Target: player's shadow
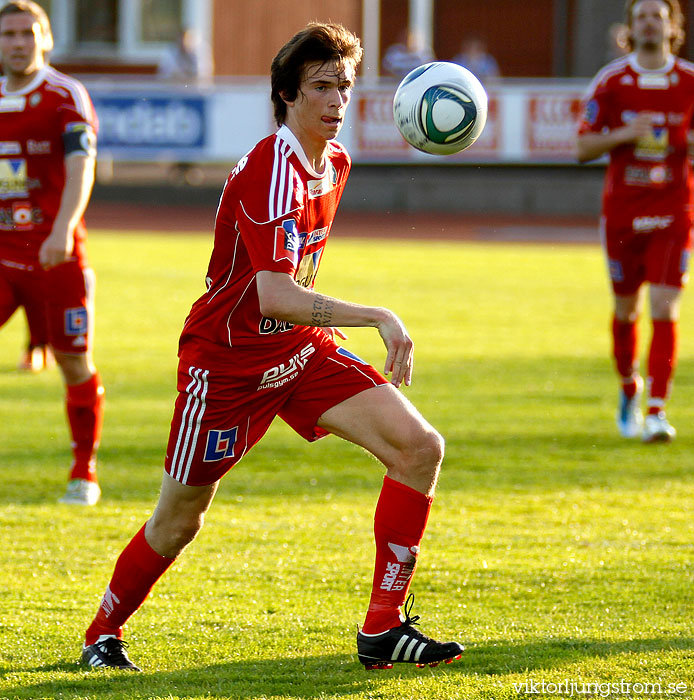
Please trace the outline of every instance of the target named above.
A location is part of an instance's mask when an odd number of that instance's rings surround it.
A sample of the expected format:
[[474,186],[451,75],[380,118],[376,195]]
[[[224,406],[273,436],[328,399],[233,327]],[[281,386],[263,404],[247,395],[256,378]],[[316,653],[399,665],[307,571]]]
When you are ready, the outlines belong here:
[[[175,688],[175,694],[180,697],[204,695],[208,697],[244,699],[278,696],[309,698],[350,695],[373,689],[374,681],[395,678],[415,678],[424,671],[454,675],[494,676],[552,670],[582,662],[619,655],[694,649],[694,638],[648,638],[615,642],[569,638],[510,643],[506,640],[469,646],[461,659],[437,669],[421,669],[408,665],[397,666],[393,671],[364,672],[354,655],[342,654],[268,660],[204,664],[175,671],[135,673],[81,669],[70,678],[6,689],[10,696],[14,693],[19,697],[50,697],[58,684],[63,694],[75,693],[85,697],[111,697],[118,696],[167,697]],[[70,673],[79,668],[73,663],[60,663],[33,668],[30,672],[51,673]],[[0,667],[0,674],[4,674],[14,669]]]

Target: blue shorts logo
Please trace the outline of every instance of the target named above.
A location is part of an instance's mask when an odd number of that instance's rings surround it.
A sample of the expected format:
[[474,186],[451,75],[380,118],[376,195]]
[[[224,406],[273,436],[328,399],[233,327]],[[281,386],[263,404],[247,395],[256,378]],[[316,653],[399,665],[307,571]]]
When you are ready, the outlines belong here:
[[88,326],[88,317],[86,307],[78,307],[76,308],[70,308],[65,310],[64,324],[65,326],[65,334],[68,336],[78,336],[86,334]]
[[234,456],[234,447],[237,437],[238,427],[225,430],[210,430],[208,434],[204,460],[206,462],[212,462],[219,461],[225,458],[229,458]]
[[609,274],[612,281],[618,283],[624,281],[624,273],[623,268],[621,262],[616,260],[610,259],[608,262]]

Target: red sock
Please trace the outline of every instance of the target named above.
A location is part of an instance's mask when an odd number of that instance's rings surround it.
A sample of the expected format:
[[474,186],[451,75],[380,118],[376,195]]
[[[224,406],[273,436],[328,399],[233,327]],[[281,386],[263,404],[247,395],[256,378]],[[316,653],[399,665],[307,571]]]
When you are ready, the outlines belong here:
[[88,380],[78,385],[68,385],[66,395],[66,410],[72,439],[73,465],[71,470],[70,479],[79,478],[97,482],[96,468],[96,451],[99,444],[103,419],[104,391],[98,372]]
[[157,554],[145,539],[144,524],[123,551],[117,561],[112,578],[107,588],[95,618],[86,632],[86,646],[95,643],[100,635],[114,635],[122,639],[122,626],[142,604],[157,581],[175,560]]
[[376,544],[376,558],[373,584],[369,606],[362,631],[368,634],[377,634],[401,624],[400,608],[404,602],[415,567],[420,544],[428,519],[432,498],[386,476],[384,480],[374,519],[374,529]]
[[613,317],[612,324],[613,354],[617,371],[621,378],[623,389],[627,397],[631,398],[636,392],[637,388],[636,380],[638,363],[636,357],[638,335],[636,322],[620,321]]
[[669,393],[671,380],[676,364],[677,332],[677,326],[675,321],[665,320],[653,320],[653,332],[648,361],[649,413],[656,413],[664,407]]

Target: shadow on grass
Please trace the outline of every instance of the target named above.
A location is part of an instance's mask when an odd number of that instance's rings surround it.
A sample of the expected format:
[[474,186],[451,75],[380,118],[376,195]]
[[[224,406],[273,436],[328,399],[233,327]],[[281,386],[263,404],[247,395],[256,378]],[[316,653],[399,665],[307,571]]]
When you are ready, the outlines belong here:
[[[505,640],[470,647],[459,661],[433,669],[420,669],[407,665],[397,666],[394,671],[379,673],[365,673],[353,655],[339,654],[316,657],[218,663],[173,671],[137,673],[81,669],[73,663],[59,663],[28,669],[32,673],[63,673],[80,675],[31,685],[17,685],[6,690],[14,698],[53,697],[58,690],[62,694],[73,692],[81,697],[118,698],[140,697],[144,691],[146,697],[193,696],[247,698],[280,696],[307,698],[350,695],[371,689],[380,680],[415,678],[422,673],[442,673],[449,677],[459,675],[497,676],[556,670],[576,663],[628,654],[643,654],[694,649],[694,637],[677,638],[648,638],[615,642],[585,639],[557,639],[510,643]],[[3,676],[10,669],[0,667]]]

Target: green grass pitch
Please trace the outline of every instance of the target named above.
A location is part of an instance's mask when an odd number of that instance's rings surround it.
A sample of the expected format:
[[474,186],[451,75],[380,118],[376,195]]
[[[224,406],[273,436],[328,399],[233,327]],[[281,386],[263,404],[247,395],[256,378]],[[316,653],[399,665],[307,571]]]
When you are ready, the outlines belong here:
[[[356,659],[354,638],[368,599],[373,554],[372,519],[382,469],[359,449],[331,437],[309,446],[280,423],[224,480],[201,535],[160,583],[126,629],[132,658],[145,673],[89,672],[76,666],[84,628],[94,614],[118,553],[147,517],[156,499],[174,396],[177,337],[190,304],[202,290],[211,241],[206,236],[127,234],[94,230],[89,248],[97,276],[96,360],[107,389],[107,411],[99,463],[104,500],[93,510],[58,505],[70,461],[58,371],[22,376],[14,368],[25,333],[19,316],[0,332],[0,698],[141,699],[409,699],[436,700],[568,696],[592,690],[593,697],[633,697],[691,697],[694,687],[693,577],[694,537],[694,304],[684,295],[680,361],[668,415],[681,434],[672,445],[645,446],[617,438],[614,422],[617,388],[608,356],[608,290],[601,252],[594,246],[529,246],[350,240],[331,240],[317,283],[322,292],[365,303],[390,306],[402,316],[416,343],[414,384],[406,393],[447,439],[447,454],[413,589],[424,632],[466,644],[464,658],[448,666],[366,673]],[[384,353],[376,330],[354,329],[345,345],[382,369]]]

